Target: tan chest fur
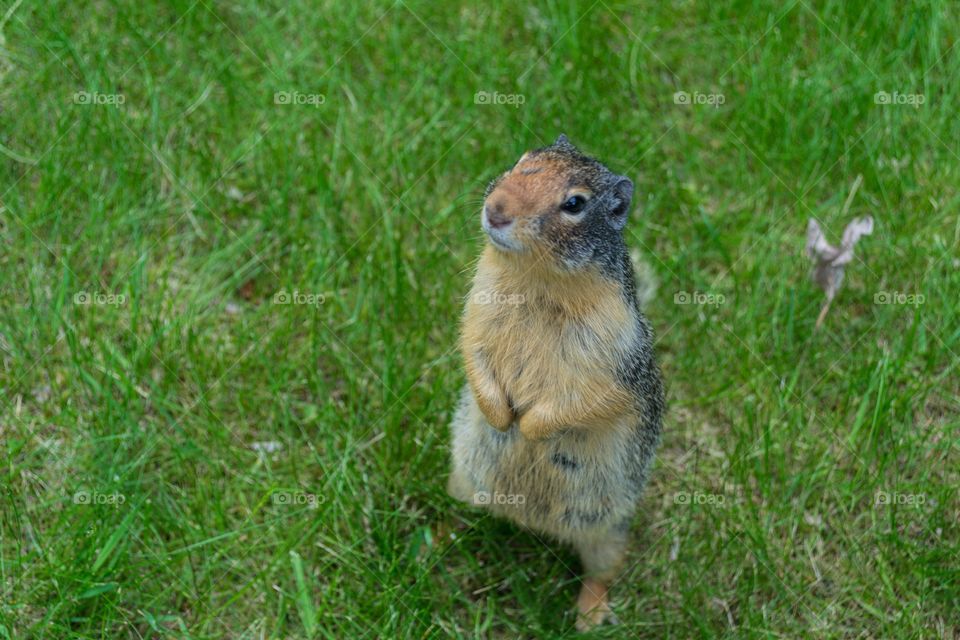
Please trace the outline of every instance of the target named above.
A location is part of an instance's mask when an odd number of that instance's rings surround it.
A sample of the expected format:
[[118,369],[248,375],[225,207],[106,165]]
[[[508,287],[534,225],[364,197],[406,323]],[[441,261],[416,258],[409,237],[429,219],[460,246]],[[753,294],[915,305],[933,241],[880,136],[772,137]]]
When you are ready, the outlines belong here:
[[466,308],[461,346],[465,354],[482,360],[491,370],[506,394],[512,407],[521,414],[535,403],[542,402],[570,405],[585,413],[600,404],[628,407],[632,397],[617,378],[617,370],[633,348],[637,333],[637,312],[623,299],[618,284],[594,272],[568,274],[558,273],[529,259],[519,262],[488,247],[481,259]]

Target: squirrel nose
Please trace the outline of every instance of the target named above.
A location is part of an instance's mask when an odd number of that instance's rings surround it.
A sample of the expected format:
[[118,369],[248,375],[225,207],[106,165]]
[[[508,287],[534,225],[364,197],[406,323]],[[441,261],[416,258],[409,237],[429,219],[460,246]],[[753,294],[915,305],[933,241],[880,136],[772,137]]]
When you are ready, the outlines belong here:
[[503,205],[499,203],[492,206],[486,207],[486,215],[488,223],[491,227],[499,229],[508,225],[513,221],[503,213]]

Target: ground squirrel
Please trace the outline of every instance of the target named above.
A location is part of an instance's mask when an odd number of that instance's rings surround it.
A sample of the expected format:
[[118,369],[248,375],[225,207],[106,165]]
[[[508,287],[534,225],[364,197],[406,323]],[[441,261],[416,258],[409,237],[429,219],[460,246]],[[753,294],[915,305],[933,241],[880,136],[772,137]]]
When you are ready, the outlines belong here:
[[460,344],[468,381],[451,425],[453,467],[448,487],[452,496],[484,507],[523,526],[572,544],[580,554],[585,574],[577,603],[577,627],[582,630],[614,619],[608,603],[608,588],[620,569],[637,501],[645,484],[659,439],[664,400],[650,327],[637,304],[633,268],[622,236],[633,191],[633,182],[581,153],[562,135],[552,145],[526,153],[486,189],[481,224],[488,237],[465,308]]

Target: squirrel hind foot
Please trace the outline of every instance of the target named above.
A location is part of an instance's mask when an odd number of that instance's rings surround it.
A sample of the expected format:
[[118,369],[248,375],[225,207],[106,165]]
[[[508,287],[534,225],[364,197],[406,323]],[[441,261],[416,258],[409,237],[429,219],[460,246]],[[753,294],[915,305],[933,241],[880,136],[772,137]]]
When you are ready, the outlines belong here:
[[608,585],[604,582],[591,578],[585,578],[583,582],[577,601],[577,614],[576,629],[581,632],[585,632],[603,624],[619,624],[618,620],[610,608],[608,596]]

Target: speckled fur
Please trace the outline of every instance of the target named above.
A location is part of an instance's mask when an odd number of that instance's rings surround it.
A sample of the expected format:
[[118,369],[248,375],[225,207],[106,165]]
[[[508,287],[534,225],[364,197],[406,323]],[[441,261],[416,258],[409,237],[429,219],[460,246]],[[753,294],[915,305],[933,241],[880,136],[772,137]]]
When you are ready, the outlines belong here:
[[[633,269],[621,234],[633,184],[577,150],[562,136],[554,145],[528,153],[488,187],[484,205],[511,219],[511,233],[524,245],[521,251],[502,251],[489,243],[481,258],[465,311],[461,343],[468,379],[451,425],[453,469],[448,488],[455,497],[484,507],[517,523],[576,546],[588,575],[602,581],[602,606],[606,608],[606,585],[619,569],[636,505],[645,484],[659,439],[664,394],[653,353],[651,331],[636,302]],[[586,212],[576,221],[559,210],[560,204],[573,193],[589,196]],[[585,629],[605,616],[585,621]]]

